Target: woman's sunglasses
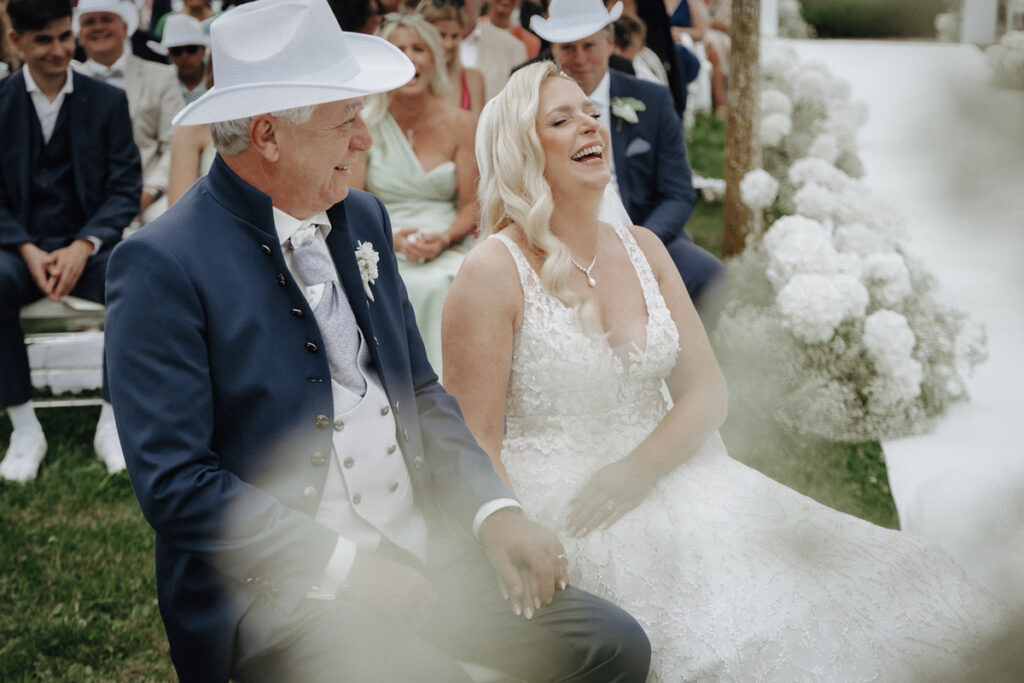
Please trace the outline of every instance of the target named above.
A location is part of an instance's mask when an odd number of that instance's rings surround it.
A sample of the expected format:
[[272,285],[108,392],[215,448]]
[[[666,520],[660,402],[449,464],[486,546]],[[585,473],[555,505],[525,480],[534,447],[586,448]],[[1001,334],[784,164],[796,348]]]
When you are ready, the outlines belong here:
[[167,48],[170,56],[179,57],[185,54],[192,55],[196,54],[203,46],[198,45],[186,45]]

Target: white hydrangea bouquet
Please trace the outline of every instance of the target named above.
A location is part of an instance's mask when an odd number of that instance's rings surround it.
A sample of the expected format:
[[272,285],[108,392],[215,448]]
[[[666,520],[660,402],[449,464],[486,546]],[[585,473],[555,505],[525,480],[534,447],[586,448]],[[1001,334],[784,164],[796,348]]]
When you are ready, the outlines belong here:
[[993,80],[996,84],[1009,88],[1024,89],[1024,31],[1009,31],[1003,35],[999,43],[988,47],[985,52],[987,60],[992,70]]
[[[837,441],[877,440],[921,432],[953,401],[966,397],[964,378],[985,355],[983,330],[967,324],[966,316],[934,298],[934,279],[904,253],[899,243],[901,222],[895,211],[871,196],[861,183],[835,165],[839,155],[822,156],[807,150],[808,155],[787,166],[781,180],[762,169],[747,174],[740,186],[742,200],[754,210],[777,206],[777,192],[788,191],[785,214],[771,225],[760,242],[752,242],[743,254],[729,262],[730,297],[712,340],[730,384],[730,394],[741,412],[769,410],[774,418],[797,431]],[[837,92],[827,74],[814,67],[815,78],[825,91]],[[856,157],[852,146],[843,152]]]

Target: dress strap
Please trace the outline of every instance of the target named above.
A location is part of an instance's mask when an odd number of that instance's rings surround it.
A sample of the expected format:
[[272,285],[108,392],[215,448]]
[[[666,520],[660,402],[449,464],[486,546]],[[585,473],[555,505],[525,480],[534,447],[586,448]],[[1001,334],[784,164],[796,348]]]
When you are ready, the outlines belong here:
[[644,253],[637,243],[629,227],[616,225],[614,229],[627,253],[640,282],[648,312],[665,305],[664,301],[650,265]]
[[501,234],[491,234],[488,239],[496,239],[502,242],[509,251],[516,265],[520,280],[524,293],[530,291],[530,276],[535,274],[532,267],[529,263],[519,246],[513,240],[506,236]]

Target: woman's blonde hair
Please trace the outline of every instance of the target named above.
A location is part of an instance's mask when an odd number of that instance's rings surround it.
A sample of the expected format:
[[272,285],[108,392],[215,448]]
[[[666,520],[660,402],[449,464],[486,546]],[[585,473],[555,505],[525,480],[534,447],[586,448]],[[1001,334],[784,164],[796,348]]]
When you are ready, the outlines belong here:
[[[434,0],[422,0],[416,7],[415,12],[422,16],[432,25],[444,21],[455,21],[460,28],[464,28],[462,15],[452,2],[443,2],[439,7]],[[455,49],[452,63],[446,66],[448,78],[452,86],[447,99],[452,105],[461,106],[461,87],[456,86],[460,81],[462,66],[459,50]]]
[[536,129],[541,85],[550,78],[573,80],[560,72],[553,62],[543,61],[522,68],[515,72],[500,93],[486,105],[478,124],[476,152],[480,175],[478,191],[481,207],[479,226],[484,237],[512,223],[519,225],[523,231],[528,245],[544,256],[539,279],[548,292],[573,309],[588,330],[594,307],[592,299],[572,292],[566,285],[572,268],[571,251],[551,230],[550,224],[554,203],[550,186],[545,176],[546,158]]
[[[430,93],[447,100],[451,86],[446,67],[441,39],[439,31],[421,16],[411,12],[387,13],[376,34],[387,40],[397,28],[402,27],[412,30],[428,47],[432,55],[434,65],[429,84]],[[368,125],[372,125],[384,117],[390,105],[393,91],[370,96],[366,98],[364,117]]]

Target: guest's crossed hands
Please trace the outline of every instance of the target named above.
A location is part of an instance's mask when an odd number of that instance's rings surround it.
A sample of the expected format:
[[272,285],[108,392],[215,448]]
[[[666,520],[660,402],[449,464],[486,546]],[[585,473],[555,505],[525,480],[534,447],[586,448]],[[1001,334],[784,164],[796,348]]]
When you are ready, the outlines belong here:
[[543,605],[550,604],[556,590],[564,589],[568,584],[567,562],[564,548],[554,533],[528,520],[517,510],[505,509],[496,512],[487,517],[481,525],[479,535],[485,554],[496,572],[503,597],[510,602],[514,613],[531,619]]
[[445,237],[438,233],[421,232],[413,228],[405,228],[394,231],[395,252],[403,255],[408,262],[419,263],[429,262],[438,257],[449,245]]
[[73,290],[85,268],[86,263],[94,250],[93,244],[86,239],[78,239],[65,247],[54,250],[51,254],[53,261],[48,267],[49,274],[56,279],[51,298],[58,300]]
[[648,494],[658,477],[656,472],[628,457],[609,464],[599,469],[572,499],[569,512],[566,517],[566,525],[573,536],[582,536],[597,528],[605,529],[639,504]]
[[350,601],[364,606],[411,633],[416,633],[424,626],[434,611],[437,600],[437,595],[433,585],[423,574],[408,565],[382,557],[372,552],[360,550],[356,553],[343,596]]
[[36,284],[46,297],[54,299],[53,294],[56,278],[50,275],[49,268],[54,263],[54,255],[42,249],[29,241],[20,245],[19,252]]

